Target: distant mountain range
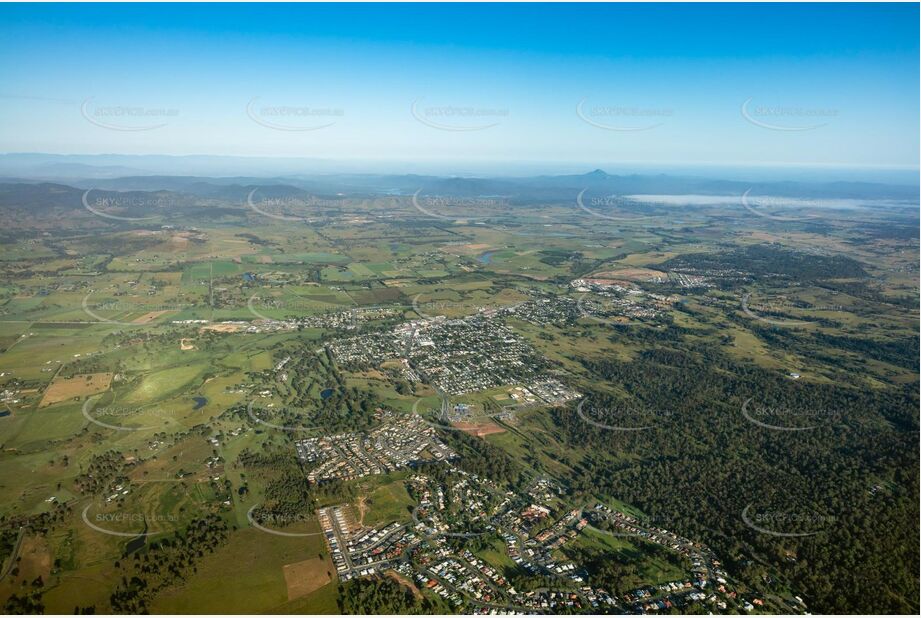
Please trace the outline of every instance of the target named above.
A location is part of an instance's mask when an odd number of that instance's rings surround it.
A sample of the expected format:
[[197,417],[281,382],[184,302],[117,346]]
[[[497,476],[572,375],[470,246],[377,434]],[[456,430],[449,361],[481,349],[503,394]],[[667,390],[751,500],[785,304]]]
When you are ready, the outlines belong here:
[[[589,196],[620,195],[691,195],[740,196],[749,189],[753,195],[823,199],[895,200],[917,203],[918,185],[864,182],[746,181],[667,174],[612,174],[600,169],[583,174],[533,176],[529,177],[469,177],[403,174],[332,174],[310,173],[263,174],[256,171],[234,175],[196,175],[193,170],[220,164],[242,169],[251,164],[260,169],[276,160],[262,158],[197,156],[191,157],[104,155],[78,156],[29,154],[7,154],[0,157],[0,205],[29,201],[54,204],[69,203],[88,189],[123,192],[165,192],[202,199],[242,203],[252,189],[260,189],[262,198],[270,195],[294,197],[323,196],[360,197],[415,194],[463,197],[502,197],[515,204],[563,200],[571,201],[584,189]],[[278,159],[280,168],[309,167],[310,159]],[[189,174],[150,174],[152,168],[173,169],[188,167]]]

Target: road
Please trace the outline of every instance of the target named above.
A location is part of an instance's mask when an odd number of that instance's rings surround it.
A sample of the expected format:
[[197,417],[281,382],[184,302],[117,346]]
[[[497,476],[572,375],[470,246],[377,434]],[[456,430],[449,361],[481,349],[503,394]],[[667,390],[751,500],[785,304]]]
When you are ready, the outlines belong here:
[[25,527],[20,526],[16,542],[10,555],[8,563],[2,574],[0,574],[0,582],[13,570],[25,533]]

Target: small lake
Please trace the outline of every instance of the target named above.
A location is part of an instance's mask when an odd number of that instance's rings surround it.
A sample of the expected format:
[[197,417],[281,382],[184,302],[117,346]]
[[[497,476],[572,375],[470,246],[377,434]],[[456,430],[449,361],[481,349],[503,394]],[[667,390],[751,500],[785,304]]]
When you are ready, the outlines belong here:
[[146,546],[148,527],[147,522],[145,519],[143,531],[138,536],[131,539],[126,545],[125,550],[126,554],[131,554]]
[[320,392],[321,399],[325,400],[332,396],[334,392],[334,389],[330,388],[326,388]]
[[145,546],[146,544],[147,537],[143,535],[131,539],[126,545],[125,550],[126,554],[131,554]]
[[477,258],[479,262],[484,263],[482,264],[487,264],[491,263],[494,251],[487,251],[482,254]]
[[199,396],[192,398],[195,404],[192,410],[198,410],[204,407],[208,402],[207,398]]

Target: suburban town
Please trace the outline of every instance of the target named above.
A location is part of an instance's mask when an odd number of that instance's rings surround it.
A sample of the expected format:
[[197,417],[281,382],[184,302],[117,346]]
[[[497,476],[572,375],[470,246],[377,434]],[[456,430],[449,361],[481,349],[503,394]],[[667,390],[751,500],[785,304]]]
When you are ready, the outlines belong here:
[[468,318],[451,320],[442,317],[412,321],[399,325],[387,334],[370,333],[330,343],[329,347],[338,362],[343,364],[354,363],[375,366],[388,359],[400,357],[408,359],[410,366],[438,389],[451,395],[457,395],[530,380],[538,375],[543,363],[536,351],[518,335],[498,320],[480,314]]
[[295,441],[297,456],[303,462],[317,465],[311,469],[307,477],[309,482],[314,483],[335,479],[349,480],[366,476],[384,474],[424,461],[449,461],[457,455],[439,440],[433,427],[417,415],[397,415],[383,412],[380,425],[368,433],[344,433]]
[[[553,482],[541,478],[522,496],[503,491],[486,479],[450,466],[448,483],[441,483],[419,471],[406,481],[418,504],[409,523],[394,522],[375,529],[360,525],[352,505],[320,508],[318,517],[339,578],[344,581],[395,571],[445,599],[455,611],[476,614],[497,614],[590,611],[600,613],[650,613],[698,606],[720,611],[750,612],[765,602],[758,597],[739,595],[719,559],[707,547],[600,503],[567,510],[560,501],[561,491]],[[693,565],[686,578],[630,591],[619,598],[587,583],[589,575],[584,567],[566,557],[565,546],[585,534],[639,539],[684,556]],[[548,588],[526,592],[517,590],[496,567],[463,545],[486,534],[503,539],[505,554],[526,572],[549,578],[555,583]]]

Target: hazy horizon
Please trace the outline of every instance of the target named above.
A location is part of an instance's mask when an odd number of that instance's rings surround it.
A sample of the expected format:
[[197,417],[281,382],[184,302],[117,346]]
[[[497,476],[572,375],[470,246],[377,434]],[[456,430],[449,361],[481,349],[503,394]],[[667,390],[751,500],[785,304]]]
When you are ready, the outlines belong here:
[[609,161],[421,161],[333,159],[306,157],[193,154],[184,155],[158,154],[135,155],[114,153],[84,154],[30,153],[0,153],[0,176],[19,176],[26,179],[59,178],[63,180],[86,177],[92,170],[103,170],[105,177],[150,175],[231,177],[240,175],[265,177],[379,174],[384,175],[420,175],[498,178],[587,174],[598,169],[612,175],[662,175],[729,180],[812,182],[859,182],[918,186],[918,168],[906,166],[858,166],[854,165],[812,166],[765,164],[755,165],[654,163]]

